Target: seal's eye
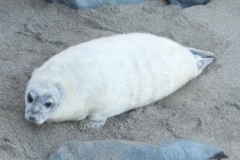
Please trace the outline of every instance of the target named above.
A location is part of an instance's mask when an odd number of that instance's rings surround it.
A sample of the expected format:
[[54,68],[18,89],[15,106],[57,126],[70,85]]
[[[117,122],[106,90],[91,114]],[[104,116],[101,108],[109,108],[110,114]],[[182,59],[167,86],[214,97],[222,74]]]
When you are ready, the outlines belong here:
[[29,92],[27,96],[27,100],[30,104],[31,103],[33,102],[33,98]]
[[44,103],[44,104],[46,108],[50,108],[52,106],[52,102],[48,102]]

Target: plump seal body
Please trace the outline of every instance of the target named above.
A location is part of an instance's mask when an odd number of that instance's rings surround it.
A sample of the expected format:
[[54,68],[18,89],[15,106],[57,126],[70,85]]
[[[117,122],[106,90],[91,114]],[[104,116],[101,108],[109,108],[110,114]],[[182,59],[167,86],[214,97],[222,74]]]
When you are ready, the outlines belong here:
[[54,56],[33,72],[32,76],[28,84],[25,97],[26,105],[25,115],[26,119],[41,125],[44,121],[53,122],[74,120],[78,121],[81,120],[81,128],[97,128],[105,123],[107,117],[115,116],[131,109],[144,106],[167,96],[175,91],[192,79],[199,75],[202,71],[213,59],[211,53],[184,47],[175,42],[165,38],[145,33],[131,33],[101,38],[87,42],[71,47],[60,53]]

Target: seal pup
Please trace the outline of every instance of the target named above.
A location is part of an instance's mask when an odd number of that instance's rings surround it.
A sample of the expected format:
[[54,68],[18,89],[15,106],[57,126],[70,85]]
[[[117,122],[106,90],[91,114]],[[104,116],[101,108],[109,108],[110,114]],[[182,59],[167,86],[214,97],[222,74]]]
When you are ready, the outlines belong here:
[[120,114],[129,110],[147,105],[163,98],[169,95],[200,74],[206,66],[213,61],[213,53],[186,47],[166,38],[146,33],[130,33],[128,34],[121,34],[97,39],[77,45],[73,46],[54,56],[33,72],[26,89],[25,98],[26,107],[25,110],[25,118],[29,121],[39,124],[46,122],[75,121],[80,121],[80,129],[85,130],[85,129],[98,128],[104,124],[107,118]]
[[196,141],[192,141],[182,139],[178,140],[170,141],[163,142],[157,145],[153,145],[145,143],[125,141],[121,140],[107,140],[87,142],[81,142],[77,141],[69,142],[61,146],[51,153],[48,159],[51,160],[65,160],[69,159],[74,160],[87,159],[96,160],[108,160],[112,159],[117,160],[175,160],[220,160],[229,157],[224,154],[221,148],[215,145],[202,143]]

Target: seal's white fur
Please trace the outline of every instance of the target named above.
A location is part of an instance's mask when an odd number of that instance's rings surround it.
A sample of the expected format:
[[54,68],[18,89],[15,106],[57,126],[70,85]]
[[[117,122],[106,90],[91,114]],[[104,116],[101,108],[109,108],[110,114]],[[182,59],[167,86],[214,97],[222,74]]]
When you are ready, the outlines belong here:
[[[192,53],[186,48],[168,39],[149,34],[139,33],[132,33],[101,38],[77,45],[69,48],[53,57],[34,72],[28,84],[26,92],[26,119],[31,115],[42,120],[34,122],[40,124],[46,121],[54,121],[81,120],[89,116],[88,123],[92,121],[90,128],[98,127],[104,124],[107,117],[115,116],[131,109],[144,106],[160,99],[172,93],[192,79],[197,76],[200,72],[197,67],[195,59]],[[33,115],[31,110],[37,106],[27,102],[27,95],[30,91],[42,98],[45,94],[55,97],[55,106],[44,113],[37,113]],[[98,126],[95,124],[101,122]]]

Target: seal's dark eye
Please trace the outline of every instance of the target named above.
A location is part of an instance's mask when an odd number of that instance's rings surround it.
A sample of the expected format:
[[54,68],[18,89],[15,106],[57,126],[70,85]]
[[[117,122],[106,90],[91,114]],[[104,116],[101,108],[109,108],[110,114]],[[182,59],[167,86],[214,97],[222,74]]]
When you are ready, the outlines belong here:
[[51,102],[47,102],[44,104],[46,108],[50,108],[52,105],[52,103]]
[[33,102],[33,98],[29,92],[27,96],[27,100],[30,104],[31,103]]

